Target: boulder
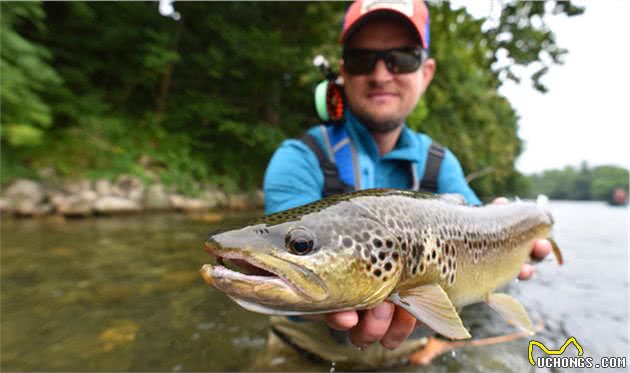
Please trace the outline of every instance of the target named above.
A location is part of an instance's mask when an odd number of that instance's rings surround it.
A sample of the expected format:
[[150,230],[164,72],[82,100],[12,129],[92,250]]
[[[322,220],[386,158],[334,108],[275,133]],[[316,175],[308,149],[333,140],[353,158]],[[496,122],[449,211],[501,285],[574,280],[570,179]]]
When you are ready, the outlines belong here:
[[95,182],[94,187],[94,188],[99,197],[107,196],[112,194],[112,189],[113,187],[111,181],[107,179],[100,179]]
[[3,195],[10,201],[9,204],[14,206],[14,202],[25,200],[30,201],[35,204],[42,202],[45,198],[45,192],[43,186],[39,183],[31,180],[23,179],[17,179],[7,187]]
[[211,206],[209,202],[202,199],[186,197],[178,194],[169,194],[169,200],[172,207],[178,210],[188,212],[205,211],[210,210]]
[[143,200],[145,187],[143,182],[138,178],[134,176],[128,175],[122,175],[117,178],[112,189],[112,195],[114,196],[121,197],[132,200],[137,203],[139,203]]
[[93,211],[93,203],[96,198],[96,194],[94,191],[86,190],[78,194],[66,196],[62,195],[55,196],[52,201],[58,214],[66,216],[79,217],[84,217],[92,215]]
[[125,213],[133,213],[141,211],[141,206],[136,202],[125,198],[113,196],[103,196],[105,197],[100,197],[94,202],[93,207],[97,213],[107,215]]
[[171,206],[167,192],[162,184],[154,184],[147,188],[144,198],[144,205],[146,209],[155,210],[168,210]]

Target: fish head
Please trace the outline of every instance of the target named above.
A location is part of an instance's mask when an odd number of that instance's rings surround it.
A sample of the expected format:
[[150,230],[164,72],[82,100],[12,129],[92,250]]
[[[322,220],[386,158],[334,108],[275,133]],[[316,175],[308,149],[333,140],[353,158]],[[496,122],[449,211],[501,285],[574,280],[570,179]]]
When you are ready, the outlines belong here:
[[[268,216],[249,226],[211,236],[205,244],[206,251],[217,259],[218,265],[204,265],[200,272],[206,282],[225,293],[246,309],[267,314],[283,315],[317,313],[368,308],[379,303],[391,293],[398,281],[402,261],[399,256],[395,239],[380,222],[359,206],[349,201],[342,201],[326,207],[303,207]],[[240,268],[230,270],[223,265],[228,261]]]

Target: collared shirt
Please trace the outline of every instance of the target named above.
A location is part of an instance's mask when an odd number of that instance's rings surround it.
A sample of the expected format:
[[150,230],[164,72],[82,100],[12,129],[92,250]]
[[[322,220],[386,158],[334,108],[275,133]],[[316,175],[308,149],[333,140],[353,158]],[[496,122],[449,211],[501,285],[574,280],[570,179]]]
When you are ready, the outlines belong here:
[[[432,141],[430,137],[424,134],[415,132],[404,125],[397,143],[389,153],[380,156],[376,143],[367,128],[362,124],[352,114],[347,112],[344,126],[357,152],[359,167],[360,189],[383,188],[409,189],[413,184],[409,163],[413,162],[420,180],[423,176],[429,149]],[[302,205],[321,199],[324,183],[324,178],[316,156],[302,141],[291,139],[284,141],[276,151],[268,165],[264,179],[265,213],[273,213]],[[457,193],[463,195],[469,204],[480,204],[479,200],[466,181],[460,164],[452,152],[446,149],[438,176],[438,193]],[[308,133],[314,136],[323,148],[324,141],[321,129],[317,126],[310,129]]]

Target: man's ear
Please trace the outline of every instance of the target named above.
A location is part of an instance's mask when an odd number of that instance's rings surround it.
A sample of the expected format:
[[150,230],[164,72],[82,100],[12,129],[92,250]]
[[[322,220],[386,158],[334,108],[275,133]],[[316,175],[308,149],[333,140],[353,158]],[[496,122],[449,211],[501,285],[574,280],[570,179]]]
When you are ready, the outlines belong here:
[[423,92],[428,87],[432,80],[433,79],[436,68],[436,62],[433,58],[428,58],[423,64],[421,68],[422,70],[421,72],[423,76]]

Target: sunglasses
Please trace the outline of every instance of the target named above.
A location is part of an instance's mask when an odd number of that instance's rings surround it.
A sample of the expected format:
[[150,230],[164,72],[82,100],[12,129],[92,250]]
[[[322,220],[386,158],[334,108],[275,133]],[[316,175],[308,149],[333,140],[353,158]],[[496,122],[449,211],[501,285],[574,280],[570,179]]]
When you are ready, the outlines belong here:
[[398,74],[411,73],[417,71],[421,65],[425,56],[424,50],[420,47],[403,47],[384,50],[362,49],[345,49],[342,54],[343,57],[345,70],[352,75],[364,75],[372,72],[377,62],[382,59],[389,72],[393,74]]

